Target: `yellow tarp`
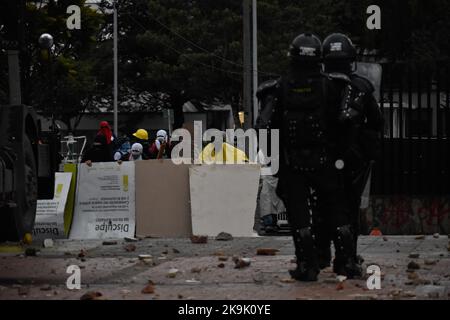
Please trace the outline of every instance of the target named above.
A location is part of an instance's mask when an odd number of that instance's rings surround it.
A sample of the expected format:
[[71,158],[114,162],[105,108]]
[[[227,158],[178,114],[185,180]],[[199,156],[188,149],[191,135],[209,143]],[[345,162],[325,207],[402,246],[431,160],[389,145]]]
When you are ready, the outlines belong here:
[[216,154],[215,151],[215,147],[214,143],[210,143],[204,148],[199,157],[202,162],[208,164],[216,163],[221,164],[226,163],[224,164],[243,163],[248,162],[248,159],[245,153],[241,150],[227,143],[222,143],[222,150]]

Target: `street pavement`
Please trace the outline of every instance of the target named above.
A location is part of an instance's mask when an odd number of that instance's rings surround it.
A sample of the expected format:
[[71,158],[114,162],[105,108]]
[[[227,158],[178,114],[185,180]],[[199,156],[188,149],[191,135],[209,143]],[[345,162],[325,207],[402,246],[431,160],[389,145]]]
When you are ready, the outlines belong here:
[[[41,241],[25,247],[11,244],[0,244],[0,299],[79,299],[87,293],[96,292],[95,299],[198,299],[202,300],[225,299],[277,300],[282,299],[342,299],[346,300],[387,299],[450,299],[450,243],[447,235],[423,236],[361,236],[359,243],[359,251],[365,260],[364,269],[371,265],[379,265],[381,272],[381,289],[368,290],[366,276],[361,279],[338,279],[329,267],[320,273],[318,282],[308,283],[293,281],[287,271],[295,267],[293,244],[290,237],[280,236],[248,238],[237,238],[227,241],[219,241],[212,237],[205,243],[192,243],[190,239],[165,239],[145,238],[131,243],[122,238],[105,243],[101,240],[55,240],[52,247],[44,248]],[[81,289],[67,289],[66,282],[70,275],[66,269],[73,264],[79,266],[81,274]],[[240,258],[249,258],[251,264],[238,269],[235,262]],[[264,249],[277,249],[274,255],[258,255],[257,250]],[[240,262],[245,265],[245,259]]]

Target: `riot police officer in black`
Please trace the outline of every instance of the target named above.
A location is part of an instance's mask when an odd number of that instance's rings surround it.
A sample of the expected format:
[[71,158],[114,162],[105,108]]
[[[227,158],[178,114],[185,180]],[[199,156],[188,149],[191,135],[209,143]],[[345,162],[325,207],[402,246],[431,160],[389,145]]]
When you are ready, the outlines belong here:
[[261,102],[261,111],[257,123],[257,128],[276,128],[280,130],[280,166],[277,193],[283,200],[286,206],[294,240],[297,268],[290,271],[292,277],[301,281],[316,281],[319,273],[318,254],[314,232],[314,221],[309,200],[312,187],[318,196],[318,210],[326,215],[326,221],[331,226],[336,248],[343,248],[336,252],[336,256],[347,265],[351,263],[353,248],[352,237],[348,235],[349,211],[345,198],[342,175],[336,167],[337,154],[334,135],[337,131],[336,127],[338,108],[328,102],[328,93],[330,80],[321,73],[321,43],[316,35],[305,33],[295,38],[289,49],[290,65],[287,74],[278,80],[262,84],[257,95]]
[[[329,103],[336,105],[338,109],[337,122],[337,133],[334,137],[338,152],[338,158],[342,159],[345,194],[350,214],[349,218],[350,224],[342,227],[342,233],[347,240],[353,242],[352,248],[351,259],[341,259],[351,253],[337,254],[344,249],[335,244],[336,256],[333,266],[334,272],[352,277],[361,275],[361,268],[362,258],[357,255],[357,241],[359,233],[360,209],[361,196],[370,173],[371,165],[378,155],[380,150],[381,132],[383,123],[382,114],[373,95],[374,88],[369,80],[356,74],[356,51],[350,39],[344,35],[337,32],[328,36],[322,43],[324,70],[331,82],[329,93]],[[330,264],[331,257],[330,244],[331,237],[330,226],[327,215],[318,208],[316,230],[317,237],[316,241],[319,252],[319,264],[322,269]],[[317,202],[321,201],[319,196]]]

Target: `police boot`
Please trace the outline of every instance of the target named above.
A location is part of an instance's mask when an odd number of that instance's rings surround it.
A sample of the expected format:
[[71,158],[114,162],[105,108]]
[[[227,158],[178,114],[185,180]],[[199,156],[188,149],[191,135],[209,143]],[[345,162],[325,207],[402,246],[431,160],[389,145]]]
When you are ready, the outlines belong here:
[[297,229],[293,231],[293,235],[296,255],[297,259],[297,268],[294,270],[289,270],[291,277],[299,281],[317,281],[317,277],[320,271],[318,263],[317,253],[312,233],[311,228],[307,227],[308,228]]
[[355,256],[354,243],[354,236],[350,226],[346,225],[337,228],[334,236],[335,254],[335,258],[333,264],[333,270],[336,274],[345,276],[350,279],[362,276],[362,269],[360,265],[357,261]]

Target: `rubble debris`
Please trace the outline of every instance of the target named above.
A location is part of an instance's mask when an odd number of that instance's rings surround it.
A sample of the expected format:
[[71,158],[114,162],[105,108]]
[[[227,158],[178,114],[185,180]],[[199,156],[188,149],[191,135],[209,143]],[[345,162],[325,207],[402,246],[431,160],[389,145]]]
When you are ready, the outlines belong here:
[[101,292],[91,291],[84,294],[80,297],[80,300],[96,300],[103,296]]
[[54,243],[52,239],[45,239],[43,242],[43,247],[46,248],[52,248],[54,247]]
[[438,299],[445,296],[446,291],[446,287],[444,286],[426,285],[422,285],[424,286],[420,286],[415,289],[415,293],[419,296],[422,296],[427,297],[431,299]]
[[344,283],[343,282],[339,282],[336,287],[337,288],[335,289],[339,291],[344,289]]
[[200,273],[202,269],[198,267],[195,267],[191,269],[191,273]]
[[385,236],[383,236],[383,241],[388,241],[388,238]]
[[111,240],[105,240],[107,241],[103,241],[102,244],[103,245],[117,245],[117,241]]
[[134,252],[136,249],[136,245],[132,244],[128,244],[124,247],[125,251],[130,252]]
[[408,263],[407,268],[410,270],[415,270],[420,269],[420,265],[417,263],[413,261],[412,261]]
[[18,288],[18,293],[21,297],[22,296],[28,295],[30,290],[29,287],[22,287],[22,286]]
[[270,256],[277,255],[275,254],[279,251],[278,249],[268,248],[261,248],[257,249],[257,255],[261,255]]
[[49,285],[46,285],[42,287],[39,289],[42,291],[49,291],[53,288]]
[[228,256],[219,256],[218,259],[220,261],[228,261]]
[[191,242],[195,244],[203,244],[207,243],[208,237],[206,236],[202,236],[194,235],[192,236],[191,237]]
[[219,268],[224,268],[225,266],[225,264],[223,263],[221,263],[216,266]]
[[85,250],[81,249],[78,255],[78,258],[84,258],[87,254],[87,252]]
[[412,272],[408,274],[408,279],[412,280],[416,280],[420,278],[419,277],[417,274],[418,273]]
[[417,240],[421,240],[425,239],[425,235],[419,235],[414,238]]
[[166,250],[162,251],[163,256],[164,255],[167,255],[168,254],[168,250]]
[[419,258],[420,254],[418,253],[410,253],[408,257],[414,259]]
[[200,283],[200,281],[193,279],[189,279],[191,280],[187,280],[184,282],[192,284],[196,284]]
[[182,294],[179,294],[177,295],[178,299],[183,299],[184,298]]
[[27,248],[25,251],[25,256],[36,256],[37,254],[37,250],[34,248]]
[[378,300],[378,296],[374,294],[353,294],[349,296],[349,297],[355,300]]
[[212,254],[215,256],[225,256],[225,253],[222,251],[217,251]]
[[180,252],[178,249],[174,248],[173,247],[172,252],[175,254],[181,253]]
[[231,234],[224,232],[220,232],[215,238],[215,240],[220,241],[229,241],[233,240],[233,236]]
[[292,278],[283,278],[279,280],[281,281],[279,282],[286,283],[294,283],[296,280]]
[[141,291],[142,294],[153,294],[155,292],[154,283],[150,280],[149,279],[148,283]]
[[152,257],[152,255],[146,254],[141,254],[138,256],[139,260],[151,259]]
[[440,236],[440,234],[438,233],[434,233],[433,235],[433,239],[434,238],[438,239]]
[[250,258],[239,258],[234,260],[235,262],[235,268],[238,269],[244,268],[250,266],[251,262]]
[[171,270],[170,268],[166,276],[169,278],[175,278],[176,276],[179,272],[179,270],[175,268],[171,268]]
[[347,277],[342,275],[339,275],[335,278],[340,282],[345,282],[343,281],[347,280]]
[[335,284],[339,283],[339,282],[337,278],[327,278],[323,280],[324,283],[329,284]]
[[426,265],[436,265],[437,263],[437,261],[436,260],[426,259],[424,261],[425,266]]
[[136,242],[140,239],[130,237],[126,237],[123,239],[127,242]]
[[406,291],[401,293],[401,297],[412,298],[412,297],[416,297],[416,294],[414,292],[410,291]]

